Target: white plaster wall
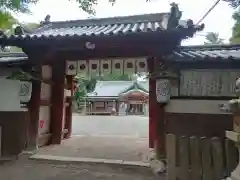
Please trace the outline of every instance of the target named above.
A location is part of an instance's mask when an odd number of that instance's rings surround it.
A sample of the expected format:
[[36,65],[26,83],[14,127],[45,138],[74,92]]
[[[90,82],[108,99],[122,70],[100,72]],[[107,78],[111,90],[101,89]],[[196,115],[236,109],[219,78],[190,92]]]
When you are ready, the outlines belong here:
[[[41,104],[39,111],[39,134],[46,134],[50,132],[50,113],[51,109],[50,106],[42,106]],[[41,97],[40,95],[41,100],[45,100],[50,101],[51,99],[51,88],[52,88],[50,84],[42,83],[41,84]],[[52,75],[52,71],[51,66],[45,65],[43,66],[42,67],[42,78],[46,80],[51,79]],[[41,129],[40,122],[43,121],[44,121],[43,127]]]
[[[50,132],[50,107],[48,106],[42,106],[40,107],[39,116],[39,134],[45,134]],[[43,120],[44,122],[44,124],[42,128],[40,126],[40,121]]]
[[52,70],[51,66],[47,65],[43,65],[45,66],[42,66],[42,78],[45,79],[51,79],[52,75]]
[[225,112],[220,111],[219,106],[220,104],[224,104],[228,102],[227,100],[170,100],[169,104],[165,106],[165,112],[178,113],[190,113],[209,114],[230,114]]
[[19,94],[20,86],[20,81],[16,80],[12,80],[6,79],[6,77],[5,76],[1,76],[0,79],[0,111],[27,111],[27,109],[25,108],[21,108],[20,100],[18,94]]
[[51,96],[51,85],[45,83],[41,83],[41,100],[50,100]]

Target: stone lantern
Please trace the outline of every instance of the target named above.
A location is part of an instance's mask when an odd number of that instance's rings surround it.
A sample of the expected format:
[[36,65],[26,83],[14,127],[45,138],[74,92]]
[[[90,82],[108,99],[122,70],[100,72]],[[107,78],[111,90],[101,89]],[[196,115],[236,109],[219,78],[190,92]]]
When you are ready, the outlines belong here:
[[[239,154],[240,154],[240,77],[236,82],[236,93],[238,97],[238,99],[234,99],[229,101],[228,104],[221,106],[221,108],[222,110],[232,112],[234,116],[233,123],[233,131],[226,131],[226,137],[235,142],[236,145],[238,149]],[[235,170],[231,173],[231,177],[228,178],[228,180],[240,180],[240,162],[239,162]],[[239,155],[239,160],[240,160],[240,156]]]

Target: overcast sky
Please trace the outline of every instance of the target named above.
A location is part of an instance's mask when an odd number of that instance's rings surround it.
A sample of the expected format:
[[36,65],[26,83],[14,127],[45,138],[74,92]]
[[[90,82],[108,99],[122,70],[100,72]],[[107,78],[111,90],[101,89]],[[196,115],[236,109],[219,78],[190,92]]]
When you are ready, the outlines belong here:
[[[34,13],[31,15],[19,15],[20,20],[27,22],[39,22],[44,19],[47,14],[51,15],[51,21],[60,21],[67,20],[84,19],[90,16],[78,8],[78,4],[73,1],[65,0],[39,0],[38,4],[30,6],[31,10]],[[169,4],[173,1],[167,0],[151,0],[151,2],[147,3],[143,0],[117,0],[117,2],[113,7],[105,0],[99,0],[99,3],[96,7],[96,17],[105,17],[122,16],[139,14],[143,14],[165,12],[169,12],[170,9]],[[204,20],[203,22],[206,26],[205,31],[197,33],[204,35],[208,32],[218,32],[221,38],[228,40],[231,35],[231,29],[234,23],[231,16],[232,16],[233,10],[227,3],[221,1],[216,7]],[[179,4],[180,10],[183,11],[183,15],[182,19],[191,19],[197,22],[215,2],[217,0],[175,0],[175,2]],[[187,41],[183,44],[194,45],[203,44],[204,40],[204,36],[197,35],[192,39]]]

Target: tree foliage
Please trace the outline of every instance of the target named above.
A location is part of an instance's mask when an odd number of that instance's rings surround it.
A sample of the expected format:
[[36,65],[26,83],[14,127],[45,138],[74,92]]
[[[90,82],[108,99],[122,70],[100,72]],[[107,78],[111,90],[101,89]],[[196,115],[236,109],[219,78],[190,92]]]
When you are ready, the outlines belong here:
[[30,12],[29,9],[29,4],[34,3],[35,3],[39,0],[1,0],[0,3],[0,7],[1,11],[7,10],[16,11],[24,13],[26,13]]
[[219,39],[219,34],[214,32],[211,32],[207,34],[206,37],[206,42],[203,44],[208,45],[212,45],[223,44],[223,41],[220,37]]
[[240,5],[240,1],[238,0],[224,0],[222,1],[228,2],[230,6],[234,8],[238,8]]
[[30,12],[29,8],[29,4],[34,3],[35,3],[39,0],[0,0],[0,28],[3,29],[8,29],[12,27],[12,25],[16,23],[18,21],[12,16],[11,12],[15,12],[28,13]]
[[232,29],[232,38],[231,36],[230,41],[233,45],[234,44],[240,43],[240,11],[239,9],[235,12],[234,13],[232,17],[235,21],[235,23]]

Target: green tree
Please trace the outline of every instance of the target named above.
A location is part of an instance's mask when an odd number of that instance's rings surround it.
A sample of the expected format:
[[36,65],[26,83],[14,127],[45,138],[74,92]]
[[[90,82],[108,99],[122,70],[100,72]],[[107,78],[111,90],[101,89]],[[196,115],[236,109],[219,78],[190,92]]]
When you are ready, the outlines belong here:
[[87,95],[87,93],[94,91],[97,80],[95,77],[90,77],[81,75],[77,75],[75,78],[76,84],[76,90],[73,95],[74,99],[73,99],[76,104],[78,109],[81,109],[81,104],[84,102]]
[[223,39],[219,38],[219,34],[217,33],[211,32],[207,34],[206,37],[206,42],[203,44],[208,45],[212,45],[223,44]]
[[17,21],[14,17],[13,17],[11,13],[14,12],[29,13],[30,11],[28,7],[29,7],[29,4],[34,3],[35,3],[39,0],[1,0],[0,3],[0,28],[3,29],[7,29],[12,28],[12,25],[18,22]]
[[[0,0],[0,28],[11,28],[12,24],[14,24],[16,20],[15,20],[11,14],[11,12],[15,12],[28,13],[30,12],[29,7],[30,4],[36,3],[41,0]],[[98,0],[68,0],[70,1],[74,1],[78,3],[79,4],[79,8],[86,12],[90,14],[95,14],[95,11],[94,6],[98,4]],[[116,0],[107,0],[109,3],[114,4]],[[144,1],[148,1],[150,0],[146,0]]]
[[232,29],[232,37],[230,39],[230,43],[235,44],[236,44],[240,43],[240,11],[239,9],[233,14],[232,18],[234,19],[235,23]]

